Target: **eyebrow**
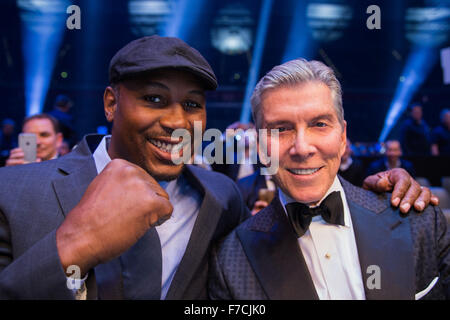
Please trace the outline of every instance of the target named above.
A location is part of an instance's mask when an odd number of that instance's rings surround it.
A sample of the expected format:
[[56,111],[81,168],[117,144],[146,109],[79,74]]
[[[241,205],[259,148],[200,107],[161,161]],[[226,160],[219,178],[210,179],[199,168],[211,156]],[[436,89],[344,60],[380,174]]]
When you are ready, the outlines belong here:
[[[325,113],[327,114],[322,114],[314,117],[311,119],[307,121],[310,122],[315,122],[321,120],[325,120],[332,121],[336,118],[335,117],[332,113]],[[269,121],[265,122],[265,125],[268,126],[272,126],[283,125],[292,123],[292,121],[288,120],[276,120],[272,121]]]
[[310,120],[313,122],[320,120],[324,120],[333,121],[334,119],[335,118],[333,114],[329,113],[321,115],[320,115],[313,118]]

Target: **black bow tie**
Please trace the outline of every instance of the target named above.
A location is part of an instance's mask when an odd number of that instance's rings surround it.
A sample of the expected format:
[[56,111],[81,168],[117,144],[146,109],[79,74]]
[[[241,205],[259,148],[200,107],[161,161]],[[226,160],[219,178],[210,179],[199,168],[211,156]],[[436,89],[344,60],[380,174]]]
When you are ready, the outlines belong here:
[[329,194],[318,207],[311,208],[304,204],[296,202],[290,203],[285,206],[291,223],[298,238],[301,237],[308,229],[312,219],[314,216],[321,215],[324,220],[329,223],[332,224],[344,225],[344,219],[342,199],[338,190]]

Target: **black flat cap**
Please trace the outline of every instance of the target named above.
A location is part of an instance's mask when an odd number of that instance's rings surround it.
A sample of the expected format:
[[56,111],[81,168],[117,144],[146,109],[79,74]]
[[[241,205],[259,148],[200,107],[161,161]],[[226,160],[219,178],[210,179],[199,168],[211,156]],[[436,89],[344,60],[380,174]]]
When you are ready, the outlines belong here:
[[109,68],[109,79],[110,83],[115,83],[119,82],[125,78],[135,74],[142,73],[158,69],[167,68],[172,68],[183,69],[193,74],[202,80],[207,90],[213,90],[217,88],[217,80],[211,67],[204,57],[195,49],[186,44],[185,42],[177,38],[153,35],[137,39],[129,43],[117,52],[111,60]]

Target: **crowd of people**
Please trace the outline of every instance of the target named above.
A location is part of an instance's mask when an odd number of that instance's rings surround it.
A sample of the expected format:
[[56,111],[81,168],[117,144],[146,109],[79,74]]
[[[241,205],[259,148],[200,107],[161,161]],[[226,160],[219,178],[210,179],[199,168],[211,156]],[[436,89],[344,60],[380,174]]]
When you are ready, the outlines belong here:
[[[199,122],[206,128],[206,91],[215,90],[218,85],[213,69],[198,51],[179,39],[153,36],[134,40],[118,51],[110,61],[109,82],[103,96],[105,116],[112,125],[111,135],[87,134],[66,156],[59,156],[64,136],[54,119],[68,110],[67,99],[57,99],[58,112],[26,118],[21,132],[37,134],[37,163],[24,164],[23,152],[12,144],[5,168],[0,168],[0,299],[252,299],[450,299],[450,235],[437,198],[425,187],[419,185],[409,172],[398,141],[386,142],[386,158],[374,166],[375,174],[364,179],[366,173],[353,173],[357,187],[338,175],[358,163],[351,158],[351,148],[347,138],[347,124],[343,117],[342,90],[333,70],[320,62],[296,59],[275,67],[264,76],[255,87],[251,100],[254,125],[234,123],[232,128],[276,129],[279,137],[269,147],[278,149],[279,170],[270,176],[260,174],[268,160],[260,157],[257,163],[212,164],[210,169],[174,162],[172,150],[179,147],[181,141],[171,138],[176,129],[186,129],[193,137],[194,123]],[[376,264],[382,274],[372,283],[371,269]],[[250,141],[245,141],[244,158],[248,160]],[[60,116],[60,125],[71,123]]]

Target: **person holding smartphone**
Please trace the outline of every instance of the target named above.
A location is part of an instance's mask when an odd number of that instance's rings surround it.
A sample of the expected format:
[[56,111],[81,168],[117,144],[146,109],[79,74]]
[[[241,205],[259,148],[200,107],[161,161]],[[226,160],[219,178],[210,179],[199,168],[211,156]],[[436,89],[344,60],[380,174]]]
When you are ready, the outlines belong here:
[[[59,129],[59,125],[57,120],[51,116],[46,114],[36,114],[25,119],[22,128],[22,133],[31,133],[36,135],[36,158],[35,162],[39,162],[58,158],[58,148],[62,145],[63,137]],[[11,150],[10,155],[7,160],[5,166],[14,166],[28,163],[26,153],[29,149],[32,153],[32,147],[27,150],[19,145],[19,147]]]

